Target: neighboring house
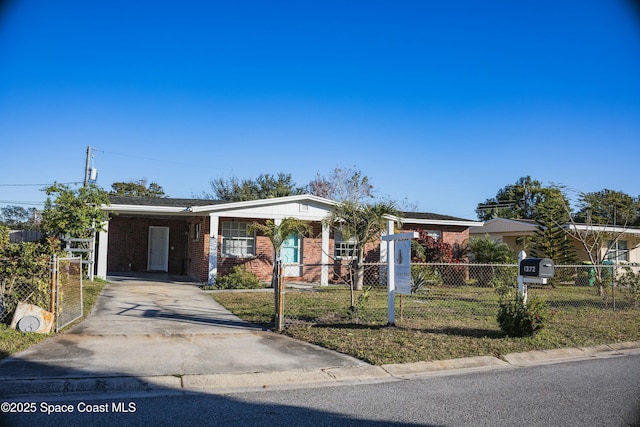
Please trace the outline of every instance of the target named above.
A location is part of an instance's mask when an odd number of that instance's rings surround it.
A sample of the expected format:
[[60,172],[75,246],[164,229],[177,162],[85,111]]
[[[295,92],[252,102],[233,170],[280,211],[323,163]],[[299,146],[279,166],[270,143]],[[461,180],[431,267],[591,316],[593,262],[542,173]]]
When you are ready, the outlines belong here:
[[[97,276],[104,278],[109,273],[136,271],[154,271],[189,276],[199,281],[213,282],[217,274],[224,274],[237,265],[243,265],[264,281],[270,281],[273,263],[273,248],[268,238],[251,230],[250,223],[273,219],[276,223],[284,218],[291,217],[309,221],[313,224],[313,237],[290,236],[284,243],[281,250],[283,261],[287,263],[286,274],[292,280],[328,284],[332,279],[331,265],[337,261],[353,256],[354,244],[321,223],[331,212],[337,202],[311,195],[299,195],[284,197],[238,202],[226,202],[196,199],[136,198],[111,196],[109,206],[103,206],[104,210],[110,212],[110,218],[98,239]],[[446,216],[426,213],[405,213],[402,230],[422,229],[450,244],[460,244],[469,238],[469,228],[483,223]],[[367,261],[378,261],[385,257],[386,245],[377,244],[367,248]]]
[[[566,224],[565,229],[576,229],[583,233],[593,230],[600,233],[604,232],[609,235],[609,239],[603,239],[603,243],[600,249],[600,257],[609,261],[625,263],[640,263],[640,229],[628,227],[627,228],[607,226],[589,226],[582,224]],[[537,225],[536,221],[516,219],[496,218],[485,222],[483,226],[469,228],[471,238],[487,235],[494,240],[505,243],[516,253],[522,250],[527,251],[529,239],[535,232]],[[579,261],[588,262],[589,258],[581,242],[572,238]],[[614,240],[619,236],[618,241]]]

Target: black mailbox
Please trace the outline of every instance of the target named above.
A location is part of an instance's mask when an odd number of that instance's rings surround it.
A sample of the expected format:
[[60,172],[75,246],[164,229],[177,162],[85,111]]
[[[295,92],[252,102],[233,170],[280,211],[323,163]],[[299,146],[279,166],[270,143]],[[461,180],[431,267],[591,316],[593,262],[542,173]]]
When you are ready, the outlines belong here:
[[554,264],[552,260],[547,258],[524,258],[520,263],[519,274],[522,276],[542,278],[554,278]]

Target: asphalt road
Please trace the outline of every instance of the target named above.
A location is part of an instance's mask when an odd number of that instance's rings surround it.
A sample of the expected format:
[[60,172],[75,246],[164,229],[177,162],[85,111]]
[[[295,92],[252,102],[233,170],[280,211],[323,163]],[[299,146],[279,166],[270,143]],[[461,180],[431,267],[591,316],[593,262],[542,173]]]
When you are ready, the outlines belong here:
[[[48,397],[28,398],[3,402],[2,425],[15,426],[96,426],[111,425],[144,426],[218,425],[233,426],[329,426],[333,425],[374,426],[428,425],[441,426],[640,426],[640,354],[518,368],[512,367],[474,373],[430,375],[424,378],[380,383],[317,388],[304,388],[218,395],[201,393],[160,392],[123,395],[86,395],[73,398]],[[7,413],[7,409],[19,410],[24,413]]]

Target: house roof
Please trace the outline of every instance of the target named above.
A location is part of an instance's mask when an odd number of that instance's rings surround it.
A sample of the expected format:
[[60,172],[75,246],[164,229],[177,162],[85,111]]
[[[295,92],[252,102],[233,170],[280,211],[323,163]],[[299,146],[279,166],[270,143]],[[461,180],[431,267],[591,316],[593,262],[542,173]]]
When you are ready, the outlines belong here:
[[424,212],[406,212],[402,212],[404,222],[407,223],[425,225],[444,225],[461,226],[472,227],[481,226],[484,222],[459,218],[451,216]]
[[218,200],[196,199],[174,198],[159,198],[137,197],[130,197],[109,195],[109,198],[111,205],[125,205],[148,206],[182,207],[184,208],[194,206],[200,206],[218,204],[226,203]]
[[492,233],[507,235],[523,235],[532,233],[536,228],[538,224],[535,220],[521,219],[495,218],[485,222],[482,226],[469,228],[470,234],[494,234]]
[[640,228],[632,227],[628,227],[612,226],[604,225],[572,224],[565,224],[564,228],[576,231],[584,231],[588,232],[591,231],[608,233],[619,234],[640,235]]
[[[470,228],[470,234],[488,234],[515,235],[523,235],[533,233],[538,225],[535,220],[523,219],[495,218],[485,222],[483,226]],[[565,224],[564,228],[581,231],[592,231],[631,234],[640,234],[640,229],[631,227],[617,227],[602,225],[570,224]]]
[[[268,211],[270,217],[278,206],[292,205],[299,206],[301,211],[311,206],[317,211],[315,215],[300,212],[300,216],[316,216],[322,212],[328,210],[337,202],[316,196],[306,194],[292,196],[236,202],[200,199],[152,198],[109,196],[110,206],[103,206],[103,209],[121,214],[136,215],[188,216],[197,215],[204,215],[218,212],[222,214],[245,216],[256,215],[257,210],[263,210]],[[404,223],[427,225],[447,225],[473,227],[481,225],[482,222],[469,220],[446,215],[422,212],[402,212]]]
[[301,219],[316,220],[324,218],[334,201],[310,195],[298,195],[248,201],[232,202],[216,200],[192,199],[151,198],[110,197],[110,205],[103,205],[103,209],[120,215],[163,217],[205,216],[210,214],[228,216],[252,218],[283,218],[289,216],[294,216]]

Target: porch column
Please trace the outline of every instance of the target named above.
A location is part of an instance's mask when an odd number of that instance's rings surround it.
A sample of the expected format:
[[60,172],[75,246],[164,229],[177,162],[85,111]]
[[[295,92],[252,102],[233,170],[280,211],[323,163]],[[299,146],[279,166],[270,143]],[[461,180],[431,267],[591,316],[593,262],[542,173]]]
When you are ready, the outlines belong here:
[[97,265],[97,277],[106,281],[107,271],[108,243],[108,230],[109,222],[105,220],[102,224],[103,231],[99,232],[98,238]]
[[208,279],[208,284],[213,285],[215,281],[217,274],[217,267],[218,259],[217,255],[218,251],[219,218],[219,216],[211,214],[209,216],[210,223],[209,236],[209,256]]
[[330,229],[329,225],[323,223],[322,225],[321,248],[322,246],[321,261],[321,279],[320,283],[322,287],[328,285],[329,279],[329,247]]

